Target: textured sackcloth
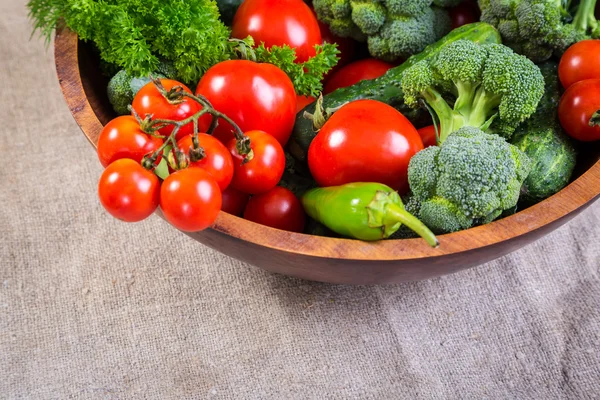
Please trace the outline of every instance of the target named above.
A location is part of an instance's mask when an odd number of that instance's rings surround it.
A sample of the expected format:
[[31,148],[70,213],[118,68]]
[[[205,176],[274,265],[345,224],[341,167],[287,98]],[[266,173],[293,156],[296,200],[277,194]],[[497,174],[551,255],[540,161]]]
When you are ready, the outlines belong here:
[[173,229],[157,216],[136,225],[117,222],[102,210],[95,192],[101,168],[92,149],[72,119],[59,90],[51,55],[40,40],[29,40],[30,31],[23,0],[0,0],[0,151],[3,163],[0,174],[0,399],[484,399],[600,399],[600,283],[599,279],[600,203],[546,238],[503,259],[451,276],[425,282],[381,287],[351,287],[312,283],[270,274],[208,249]]

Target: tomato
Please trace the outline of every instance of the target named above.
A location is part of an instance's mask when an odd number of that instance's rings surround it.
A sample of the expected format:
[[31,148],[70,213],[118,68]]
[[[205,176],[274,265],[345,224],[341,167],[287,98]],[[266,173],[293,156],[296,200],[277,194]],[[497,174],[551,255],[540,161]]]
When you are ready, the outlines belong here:
[[275,187],[269,191],[251,198],[244,212],[244,218],[251,221],[277,229],[300,233],[304,232],[305,219],[305,215],[303,207],[298,198],[290,191],[282,187]]
[[342,38],[332,34],[327,24],[320,21],[318,21],[323,43],[337,44],[340,52],[338,55],[339,59],[337,64],[327,74],[323,80],[326,81],[338,70],[352,61],[355,57],[358,44],[356,41],[350,38]]
[[307,106],[312,103],[316,100],[314,97],[297,95],[297,112],[299,112],[305,108]]
[[211,226],[215,221],[220,211],[222,203],[222,196],[218,185],[212,176],[205,170],[198,168],[188,168],[176,172],[168,176],[163,182],[160,193],[160,205],[166,219],[178,229],[188,232],[195,232],[203,230]]
[[232,27],[232,38],[244,39],[251,35],[257,44],[264,43],[267,48],[277,45],[278,46],[288,45],[296,50],[297,62],[302,63],[316,55],[315,46],[322,43],[322,38],[317,20],[309,7],[301,0],[244,0],[235,15]]
[[387,104],[373,100],[358,100],[343,106],[326,122],[309,147],[308,160],[310,170],[317,183],[322,187],[335,186],[356,182],[375,182],[385,184],[402,193],[408,192],[407,170],[410,159],[423,148],[423,143],[414,126],[399,112]]
[[389,63],[372,58],[368,58],[351,63],[341,68],[330,77],[325,86],[324,90],[324,94],[330,93],[340,88],[351,86],[363,80],[368,80],[377,78],[385,74],[389,69],[394,67],[394,65]]
[[[591,80],[581,81],[570,86],[561,98],[558,109],[559,118],[562,126],[568,135],[578,140],[587,142],[600,140],[600,79],[595,79]],[[596,122],[591,124],[591,118],[597,113]]]
[[476,1],[467,0],[463,2],[457,6],[452,8],[448,10],[451,20],[451,29],[453,30],[461,26],[480,21],[480,13],[478,5]]
[[160,184],[158,177],[153,173],[145,169],[136,161],[129,159],[119,159],[108,166],[100,177],[98,188],[98,192],[101,204],[112,216],[126,222],[138,222],[147,218],[155,211],[159,204]]
[[[204,169],[212,175],[223,192],[230,184],[234,174],[233,160],[229,151],[222,143],[213,137],[203,133],[199,133],[198,138],[200,146],[204,149],[205,157],[199,161],[191,162],[190,167],[196,167]],[[193,146],[192,135],[189,135],[178,141],[178,147],[188,155]]]
[[[223,113],[233,120],[244,132],[254,130],[261,130],[275,137],[283,147],[286,144],[291,134],[294,125],[296,112],[296,96],[293,84],[289,78],[282,70],[271,64],[261,64],[244,60],[233,60],[220,63],[210,68],[200,81],[196,93],[205,96],[217,110]],[[221,119],[213,135],[225,144],[234,137],[232,125]]]
[[229,186],[222,194],[222,211],[237,216],[241,216],[243,213],[250,198],[250,195],[242,192]]
[[264,193],[270,190],[278,184],[283,174],[285,167],[285,154],[283,149],[279,143],[271,136],[262,131],[255,130],[245,133],[251,139],[251,148],[254,154],[253,158],[248,162],[243,164],[244,158],[237,153],[236,146],[236,142],[233,138],[227,146],[232,154],[234,162],[234,177],[231,184],[232,187],[243,192],[251,194],[257,194]]
[[567,89],[576,82],[589,79],[600,79],[600,40],[585,40],[574,44],[564,53],[560,61],[559,68],[559,78],[564,88]]
[[[181,121],[190,117],[200,111],[202,107],[192,99],[186,98],[179,104],[172,104],[163,96],[151,81],[141,89],[136,95],[132,103],[132,107],[142,119],[147,115],[152,115],[154,119],[163,119],[168,120]],[[160,79],[161,83],[167,91],[176,86],[181,86],[187,92],[191,94],[191,90],[181,83],[174,80],[166,79]],[[178,140],[189,134],[193,134],[193,123],[189,123],[182,127],[177,134],[177,140]],[[211,122],[211,116],[205,115],[199,121],[199,132],[207,131]],[[159,130],[162,135],[170,135],[174,128],[171,124]]]
[[424,147],[436,146],[437,144],[437,139],[436,130],[434,125],[429,126],[425,127],[418,129],[419,136],[421,137]]
[[143,157],[159,149],[163,143],[162,139],[150,136],[141,130],[139,123],[133,116],[119,116],[108,123],[100,133],[97,146],[98,156],[103,167],[106,167],[114,161],[119,159],[128,158],[140,163]]

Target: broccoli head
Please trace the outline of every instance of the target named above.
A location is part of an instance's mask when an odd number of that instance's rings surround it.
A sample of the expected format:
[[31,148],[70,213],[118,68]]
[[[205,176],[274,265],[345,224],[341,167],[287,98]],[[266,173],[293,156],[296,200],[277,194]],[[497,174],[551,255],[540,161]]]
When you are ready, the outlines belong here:
[[544,92],[544,80],[539,68],[527,58],[516,54],[506,46],[495,44],[480,45],[466,40],[460,40],[449,44],[440,50],[436,57],[419,62],[406,70],[401,83],[406,104],[416,108],[424,101],[436,115],[440,126],[440,144],[446,139],[448,135],[464,126],[477,127],[489,133],[496,133],[504,137],[510,137],[518,125],[531,116],[535,111]]
[[[351,37],[359,41],[368,43],[369,50],[372,56],[388,61],[394,61],[420,52],[428,45],[438,40],[451,30],[451,21],[446,11],[432,5],[434,0],[314,0],[313,5],[319,19],[329,25],[332,32],[341,37]],[[456,0],[446,0],[439,3],[452,3]]]
[[588,38],[600,38],[600,25],[594,15],[597,0],[566,1],[560,0],[478,0],[482,12],[481,21],[489,23],[498,28],[505,44],[536,62],[541,62],[547,60],[554,55],[560,56],[571,44]]
[[470,228],[475,225],[488,223],[499,217],[503,211],[516,207],[522,184],[529,174],[531,166],[528,157],[521,151],[496,135],[487,134],[475,127],[465,127],[450,135],[441,147],[430,147],[416,154],[409,163],[408,177],[414,203],[420,207],[416,215],[435,233],[448,233]]

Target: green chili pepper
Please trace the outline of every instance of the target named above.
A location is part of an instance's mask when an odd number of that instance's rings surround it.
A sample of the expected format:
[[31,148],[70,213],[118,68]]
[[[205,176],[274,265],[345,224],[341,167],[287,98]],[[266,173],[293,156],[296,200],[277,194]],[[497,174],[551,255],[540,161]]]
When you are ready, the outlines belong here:
[[386,185],[375,183],[351,183],[343,186],[311,189],[301,198],[305,210],[309,216],[341,235],[352,238],[367,241],[374,241],[388,238],[404,224],[418,234],[433,247],[439,246],[439,242],[433,233],[418,219],[406,211],[399,194]]

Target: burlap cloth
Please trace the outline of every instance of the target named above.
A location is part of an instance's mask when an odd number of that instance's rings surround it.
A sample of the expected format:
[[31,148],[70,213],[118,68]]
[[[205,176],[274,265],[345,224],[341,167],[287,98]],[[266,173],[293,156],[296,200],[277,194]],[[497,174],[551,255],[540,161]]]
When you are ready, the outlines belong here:
[[156,216],[136,225],[121,224],[104,213],[95,194],[101,168],[92,149],[72,119],[59,90],[51,55],[40,40],[29,40],[30,31],[23,0],[0,0],[0,151],[2,162],[0,179],[0,399],[322,399],[570,399],[600,398],[600,244],[600,204],[541,241],[502,259],[468,271],[432,281],[385,287],[346,287],[312,283],[273,275],[219,254],[180,234]]

